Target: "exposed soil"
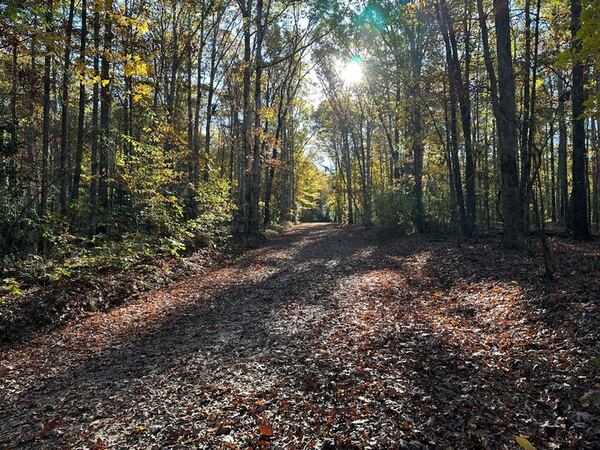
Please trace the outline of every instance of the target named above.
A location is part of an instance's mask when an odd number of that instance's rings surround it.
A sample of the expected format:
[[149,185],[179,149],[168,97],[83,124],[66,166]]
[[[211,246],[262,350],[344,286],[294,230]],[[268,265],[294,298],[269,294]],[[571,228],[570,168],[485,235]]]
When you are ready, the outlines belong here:
[[497,243],[457,244],[424,236],[381,240],[364,231],[349,231],[332,225],[316,224],[295,227],[227,266],[191,276],[167,288],[144,295],[106,313],[93,314],[65,328],[39,335],[25,343],[0,346],[0,448],[219,448],[354,449],[429,448],[518,448],[514,436],[523,436],[538,448],[600,448],[600,395],[598,367],[600,327],[600,244],[577,244],[557,238],[552,241],[559,273],[555,284],[542,281],[538,259],[500,249]]

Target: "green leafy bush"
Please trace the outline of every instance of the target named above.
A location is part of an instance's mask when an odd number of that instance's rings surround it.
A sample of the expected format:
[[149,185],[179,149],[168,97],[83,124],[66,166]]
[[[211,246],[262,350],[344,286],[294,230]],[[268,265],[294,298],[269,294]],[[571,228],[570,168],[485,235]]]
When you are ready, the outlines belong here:
[[395,190],[393,191],[381,192],[374,194],[373,206],[376,222],[383,228],[393,230],[400,234],[405,234],[413,231],[412,217],[414,209],[414,196],[401,190]]
[[4,257],[11,254],[21,254],[30,252],[35,250],[40,230],[40,225],[35,210],[33,202],[25,201],[20,201],[4,191],[0,197],[0,256]]

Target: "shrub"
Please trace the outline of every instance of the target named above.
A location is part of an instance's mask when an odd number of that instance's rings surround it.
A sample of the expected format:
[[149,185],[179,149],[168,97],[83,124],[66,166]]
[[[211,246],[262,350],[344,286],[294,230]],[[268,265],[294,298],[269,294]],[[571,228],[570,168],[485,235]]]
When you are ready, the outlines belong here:
[[374,213],[376,222],[383,228],[393,230],[400,234],[406,234],[413,231],[412,215],[414,210],[414,200],[412,196],[401,190],[394,190],[392,191],[375,193],[373,203]]

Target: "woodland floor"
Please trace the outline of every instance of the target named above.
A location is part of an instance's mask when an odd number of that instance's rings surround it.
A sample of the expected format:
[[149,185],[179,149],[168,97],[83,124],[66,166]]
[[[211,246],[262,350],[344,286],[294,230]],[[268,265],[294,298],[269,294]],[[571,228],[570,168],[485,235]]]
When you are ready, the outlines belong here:
[[319,449],[458,448],[517,448],[514,435],[523,435],[538,448],[600,448],[599,367],[600,307],[600,244],[576,244],[564,239],[553,239],[559,281],[546,284],[539,276],[540,259],[502,250],[495,242],[462,244],[426,236],[382,239],[363,231],[349,231],[332,225],[316,224],[295,227],[227,266],[187,278],[165,289],[154,291],[106,313],[93,314],[65,328],[41,334],[27,342],[0,346],[0,448],[228,448]]

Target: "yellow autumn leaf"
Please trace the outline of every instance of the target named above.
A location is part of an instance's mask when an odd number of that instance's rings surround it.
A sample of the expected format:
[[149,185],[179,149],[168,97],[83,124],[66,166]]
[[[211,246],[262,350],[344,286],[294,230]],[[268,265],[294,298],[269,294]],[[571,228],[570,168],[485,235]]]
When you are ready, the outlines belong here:
[[126,76],[143,76],[149,74],[149,69],[145,62],[142,61],[139,55],[135,55],[133,59],[125,63],[124,67],[124,71]]
[[536,447],[532,445],[530,441],[526,438],[522,436],[519,436],[515,435],[514,437],[515,441],[519,444],[519,446],[526,450],[536,450]]
[[139,101],[147,98],[151,96],[152,92],[152,86],[147,84],[138,84],[133,87],[133,97],[134,101],[138,102]]
[[110,80],[108,79],[103,79],[101,83],[103,87],[104,86],[108,86],[110,84]]
[[149,30],[148,22],[144,20],[143,20],[136,26],[137,30],[136,30],[138,35],[142,35],[148,32]]

